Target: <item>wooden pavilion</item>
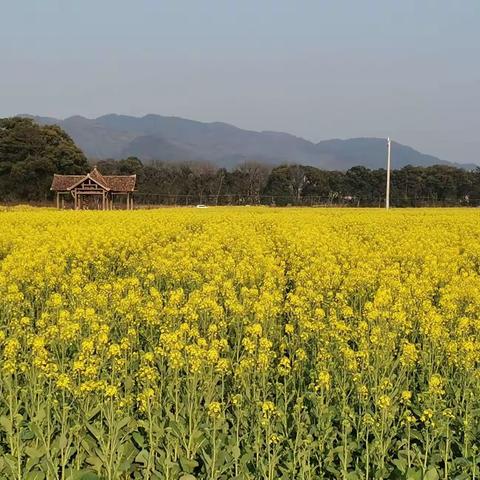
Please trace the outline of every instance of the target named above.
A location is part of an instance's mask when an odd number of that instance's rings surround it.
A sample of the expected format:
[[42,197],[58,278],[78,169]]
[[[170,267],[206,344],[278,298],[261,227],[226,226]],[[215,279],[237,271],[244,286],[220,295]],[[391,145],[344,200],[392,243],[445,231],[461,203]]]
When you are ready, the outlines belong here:
[[136,175],[102,175],[95,166],[92,171],[85,175],[61,175],[55,174],[50,189],[56,193],[56,204],[57,208],[65,208],[65,196],[73,198],[75,210],[83,209],[112,210],[122,197],[126,199],[126,209],[133,210],[133,192],[135,191],[136,179]]

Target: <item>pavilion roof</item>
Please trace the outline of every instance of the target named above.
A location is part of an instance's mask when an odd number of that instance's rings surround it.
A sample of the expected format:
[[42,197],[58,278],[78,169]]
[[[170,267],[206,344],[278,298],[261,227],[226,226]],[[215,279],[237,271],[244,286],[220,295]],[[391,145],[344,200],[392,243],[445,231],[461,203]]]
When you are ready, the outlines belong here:
[[95,166],[91,172],[85,175],[63,175],[55,174],[52,181],[51,190],[56,191],[63,191],[65,192],[73,189],[77,185],[81,184],[84,180],[91,179],[107,190],[114,192],[130,192],[134,191],[136,183],[136,175],[102,175]]

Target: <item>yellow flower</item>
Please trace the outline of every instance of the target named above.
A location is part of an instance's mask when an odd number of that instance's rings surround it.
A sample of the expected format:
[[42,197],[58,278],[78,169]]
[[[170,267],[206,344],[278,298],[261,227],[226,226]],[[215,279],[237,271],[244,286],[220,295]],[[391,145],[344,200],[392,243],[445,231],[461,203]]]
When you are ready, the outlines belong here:
[[452,409],[448,408],[447,408],[443,410],[442,415],[447,418],[450,419],[456,418],[455,417],[453,413]]
[[276,413],[276,409],[275,404],[271,401],[266,401],[262,403],[261,404],[261,411],[264,418],[267,419],[275,415]]
[[280,436],[276,434],[271,434],[268,440],[268,442],[270,445],[274,445],[278,444],[280,440]]
[[154,353],[152,352],[146,352],[143,357],[145,361],[150,363],[154,361]]
[[207,359],[209,363],[214,364],[218,361],[219,357],[219,351],[215,348],[210,348],[207,352]]
[[291,370],[291,366],[290,359],[287,357],[282,357],[277,368],[278,372],[280,376],[288,376]]
[[433,417],[434,413],[433,410],[429,409],[425,409],[422,414],[420,418],[421,421],[425,423],[429,423]]
[[111,344],[109,347],[108,351],[110,356],[113,357],[117,357],[121,355],[121,347],[117,344]]
[[155,392],[153,388],[148,387],[143,390],[137,397],[137,401],[139,408],[141,412],[146,412],[150,406],[151,402],[155,395]]
[[285,333],[288,335],[292,335],[294,332],[294,326],[292,324],[288,323],[285,326]]
[[31,319],[29,317],[25,317],[25,316],[20,319],[20,324],[22,327],[26,327],[30,326],[31,322]]
[[20,349],[20,342],[15,338],[11,338],[6,341],[6,343],[4,349],[4,358],[10,360],[15,359]]
[[302,348],[298,348],[295,353],[295,357],[296,361],[300,362],[304,362],[307,358],[307,355],[304,349]]
[[111,398],[116,397],[118,394],[118,389],[116,386],[112,385],[109,385],[105,387],[105,396]]
[[369,391],[367,386],[363,384],[359,384],[361,385],[358,385],[357,390],[359,396],[364,399],[368,397],[368,395]]
[[428,389],[429,394],[441,396],[445,393],[444,386],[444,381],[442,377],[438,374],[433,374],[430,378],[429,382]]
[[375,422],[373,416],[369,414],[368,413],[363,416],[363,421],[365,425],[366,426],[368,427],[373,426]]
[[209,335],[214,335],[218,332],[218,328],[217,325],[213,324],[210,324],[208,328],[208,331]]
[[412,392],[408,390],[405,390],[401,392],[401,399],[402,403],[407,404],[407,406],[410,402],[412,398]]
[[400,362],[403,366],[410,367],[414,366],[417,361],[418,357],[418,353],[415,345],[409,342],[405,342],[402,349],[402,353],[400,358]]
[[325,370],[323,370],[319,372],[318,373],[315,385],[316,390],[320,390],[329,391],[331,386],[331,376],[329,372]]
[[415,423],[416,422],[416,418],[415,417],[410,410],[406,410],[404,413],[403,420],[403,422],[410,425]]
[[183,357],[180,351],[176,350],[172,350],[169,354],[168,356],[169,364],[172,368],[177,369],[179,369],[183,367],[185,362]]
[[16,361],[9,360],[7,360],[2,362],[2,370],[6,373],[10,374],[14,374],[16,372],[17,366],[15,362]]
[[379,409],[384,411],[389,409],[392,405],[392,400],[390,396],[386,395],[382,395],[378,398],[377,405],[379,408]]
[[213,418],[217,418],[220,416],[222,409],[221,404],[218,402],[210,402],[207,408],[208,412],[208,415]]
[[139,370],[137,376],[138,377],[140,381],[147,383],[153,383],[158,377],[158,371],[154,367],[147,365],[143,365]]
[[261,324],[260,323],[256,323],[246,328],[246,333],[255,337],[261,337],[263,332],[263,329]]
[[66,374],[62,373],[58,377],[56,381],[56,385],[58,389],[63,390],[70,390],[72,386],[72,382],[70,377]]
[[223,375],[227,374],[230,370],[231,366],[229,360],[225,358],[220,358],[222,359],[219,359],[215,367],[215,372]]

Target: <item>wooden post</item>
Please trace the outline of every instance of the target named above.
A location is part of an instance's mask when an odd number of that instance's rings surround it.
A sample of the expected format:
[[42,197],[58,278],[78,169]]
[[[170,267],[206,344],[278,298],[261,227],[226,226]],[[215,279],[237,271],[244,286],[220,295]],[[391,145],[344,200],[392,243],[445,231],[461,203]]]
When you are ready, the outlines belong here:
[[105,210],[105,193],[106,192],[102,191],[102,211]]
[[386,190],[386,195],[385,208],[388,210],[390,206],[390,178],[391,172],[390,174],[391,166],[391,141],[389,137],[387,140],[387,169]]
[[62,210],[65,209],[65,199],[63,195],[62,194],[61,203]]
[[133,202],[133,193],[130,200],[131,211],[132,210],[134,209]]
[[56,192],[56,208],[59,209],[60,207],[60,196],[59,192]]

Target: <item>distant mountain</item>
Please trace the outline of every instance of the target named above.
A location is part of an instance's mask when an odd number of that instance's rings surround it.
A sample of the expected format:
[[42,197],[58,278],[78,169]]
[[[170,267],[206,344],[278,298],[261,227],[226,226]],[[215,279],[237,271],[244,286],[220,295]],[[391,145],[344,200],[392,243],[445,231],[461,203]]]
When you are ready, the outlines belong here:
[[[362,165],[371,168],[380,168],[385,166],[386,149],[386,139],[374,138],[356,138],[344,140],[335,139],[322,141],[317,144],[287,133],[264,131],[260,132],[245,130],[221,122],[207,123],[175,117],[170,117],[150,114],[143,117],[110,114],[93,119],[77,116],[70,117],[64,120],[47,117],[29,116],[40,124],[58,124],[68,133],[89,158],[96,159],[114,158],[119,159],[134,155],[145,161],[154,160],[177,162],[184,161],[203,160],[228,168],[232,167],[243,161],[254,160],[273,165],[284,163],[295,163],[329,169],[344,170],[356,165]],[[471,169],[476,165],[455,164],[417,151],[410,147],[392,142],[392,164],[394,168],[400,168],[406,165],[425,166],[436,164],[453,165]]]

